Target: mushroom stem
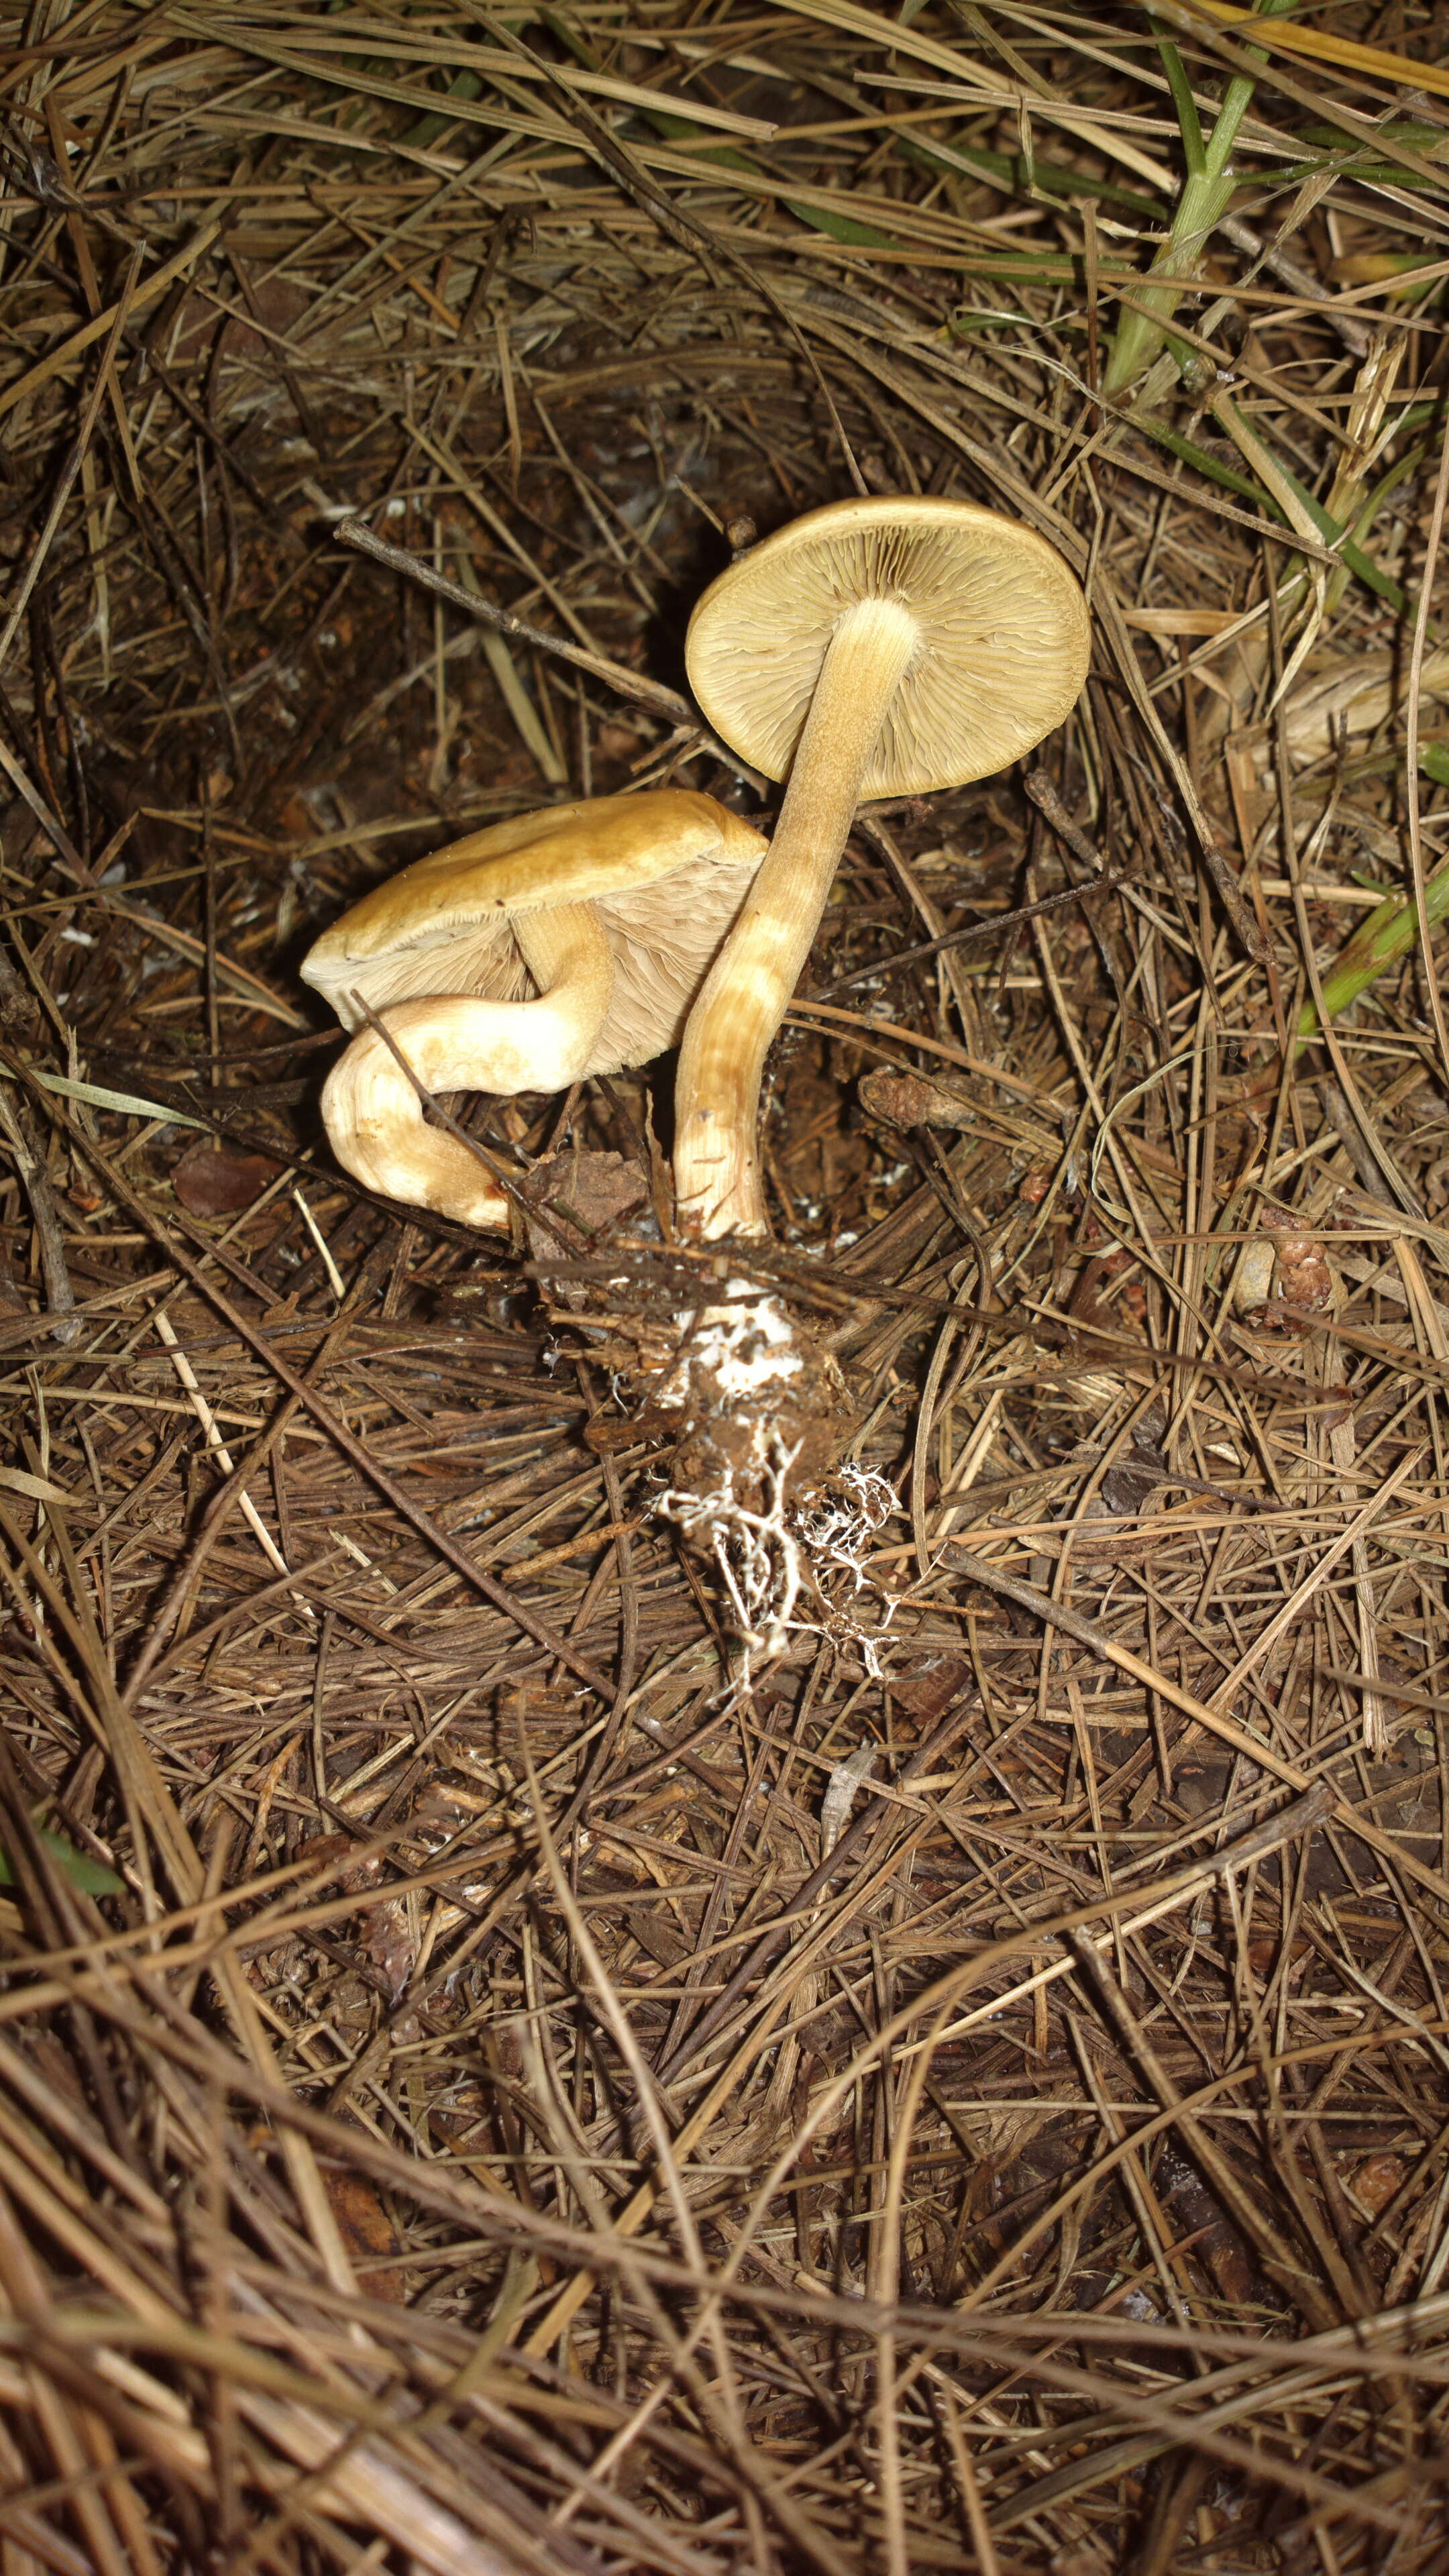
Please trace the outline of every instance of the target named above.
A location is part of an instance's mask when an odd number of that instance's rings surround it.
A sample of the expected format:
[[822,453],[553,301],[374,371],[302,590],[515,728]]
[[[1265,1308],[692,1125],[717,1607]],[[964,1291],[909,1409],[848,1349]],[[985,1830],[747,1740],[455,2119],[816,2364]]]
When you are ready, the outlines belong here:
[[777,828],[746,905],[694,1004],[681,1051],[676,1097],[675,1183],[681,1219],[708,1239],[732,1232],[760,1237],[768,1232],[757,1152],[758,1105],[764,1063],[811,948],[854,817],[863,777],[896,692],[919,646],[919,626],[910,609],[895,601],[870,597],[847,610],[834,628],[794,757]]
[[[540,988],[538,999],[502,1003],[473,996],[434,996],[395,1004],[378,1015],[418,1081],[430,1095],[462,1090],[495,1091],[504,1095],[561,1089],[580,1076],[603,1024],[613,989],[613,955],[593,904],[557,906],[544,915],[513,924],[526,964]],[[419,1094],[377,1028],[360,1029],[328,1077],[322,1096],[323,1117],[338,1161],[367,1187],[476,1226],[507,1229],[510,1206],[483,1164],[458,1138],[425,1122]]]

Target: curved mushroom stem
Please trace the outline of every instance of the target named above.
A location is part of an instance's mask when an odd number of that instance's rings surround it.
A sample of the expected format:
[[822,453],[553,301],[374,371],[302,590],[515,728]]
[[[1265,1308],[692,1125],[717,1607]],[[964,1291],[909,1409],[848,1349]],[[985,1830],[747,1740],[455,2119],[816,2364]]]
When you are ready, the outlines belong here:
[[777,829],[749,897],[691,1011],[682,1048],[676,1091],[675,1184],[681,1220],[710,1239],[730,1232],[759,1236],[768,1232],[757,1154],[758,1103],[764,1063],[810,950],[850,829],[867,764],[895,693],[916,652],[920,633],[911,611],[894,600],[866,599],[846,612],[833,631],[793,763]]
[[[515,918],[513,927],[540,996],[527,1002],[496,1002],[465,995],[431,997],[394,1004],[378,1016],[428,1095],[480,1089],[501,1095],[562,1089],[582,1074],[606,1016],[613,987],[613,955],[593,905],[586,902]],[[360,1030],[328,1076],[321,1102],[332,1148],[345,1168],[370,1189],[479,1227],[508,1229],[509,1203],[483,1164],[456,1136],[426,1123],[418,1091],[376,1028]]]

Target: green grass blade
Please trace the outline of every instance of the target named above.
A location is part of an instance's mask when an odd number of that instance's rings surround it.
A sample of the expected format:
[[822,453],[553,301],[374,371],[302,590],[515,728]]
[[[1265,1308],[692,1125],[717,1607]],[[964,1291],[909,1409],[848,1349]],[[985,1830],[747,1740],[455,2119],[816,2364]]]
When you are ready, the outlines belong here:
[[[903,158],[935,172],[984,177],[1008,195],[1022,196],[1028,193],[1025,155],[996,151],[975,143],[926,144],[913,137],[898,136],[894,146]],[[1090,198],[1105,206],[1116,207],[1157,225],[1163,212],[1158,202],[1116,184],[1033,156],[1032,170],[1036,189],[1043,195],[1064,198]]]
[[[1395,897],[1377,908],[1360,926],[1322,984],[1325,1017],[1332,1020],[1343,1014],[1374,979],[1414,948],[1419,938],[1418,907],[1412,898]],[[1449,860],[1442,860],[1425,883],[1425,918],[1431,931],[1449,914]],[[1316,1006],[1310,1001],[1300,1011],[1296,1034],[1300,1052],[1322,1026]],[[1449,756],[1439,753],[1441,782],[1449,785]]]
[[1168,38],[1158,37],[1158,50],[1164,64],[1178,120],[1188,175],[1203,176],[1207,170],[1206,145],[1191,84],[1178,49]]
[[[117,1874],[44,1827],[35,1826],[36,1836],[59,1869],[82,1892],[94,1895],[116,1895],[125,1893],[125,1883]],[[13,1887],[19,1883],[7,1852],[0,1844],[0,1886]]]
[[[1235,192],[1237,181],[1231,163],[1232,150],[1255,89],[1255,77],[1238,73],[1226,85],[1211,137],[1204,143],[1200,122],[1184,71],[1180,87],[1168,70],[1182,140],[1186,175],[1168,240],[1162,245],[1134,302],[1121,318],[1103,381],[1104,396],[1117,400],[1146,370],[1160,350],[1180,296],[1194,276],[1207,241]],[[1262,16],[1281,15],[1296,0],[1262,0]],[[1249,58],[1261,63],[1266,59],[1259,53]]]

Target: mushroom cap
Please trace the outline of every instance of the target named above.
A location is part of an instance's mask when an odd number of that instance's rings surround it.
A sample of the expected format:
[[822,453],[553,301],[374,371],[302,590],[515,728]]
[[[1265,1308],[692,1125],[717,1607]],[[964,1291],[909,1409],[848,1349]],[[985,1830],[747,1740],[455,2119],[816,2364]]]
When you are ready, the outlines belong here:
[[863,798],[934,791],[995,773],[1026,752],[1065,718],[1082,688],[1091,650],[1086,600],[1071,570],[1050,543],[1017,521],[968,503],[912,496],[841,501],[809,512],[762,542],[718,576],[694,608],[685,648],[690,684],[708,723],[742,757],[777,782],[787,777],[834,629],[846,610],[868,598],[905,604],[919,622],[921,642],[884,721],[861,782]]
[[701,792],[665,789],[571,803],[510,818],[432,853],[370,891],[315,942],[300,971],[351,1030],[366,1024],[357,995],[375,1012],[401,1001],[448,995],[523,1002],[536,991],[511,924],[516,916],[554,906],[593,903],[615,959],[615,995],[587,1072],[606,1073],[643,1062],[676,1043],[697,987],[739,911],[768,845],[749,825]]

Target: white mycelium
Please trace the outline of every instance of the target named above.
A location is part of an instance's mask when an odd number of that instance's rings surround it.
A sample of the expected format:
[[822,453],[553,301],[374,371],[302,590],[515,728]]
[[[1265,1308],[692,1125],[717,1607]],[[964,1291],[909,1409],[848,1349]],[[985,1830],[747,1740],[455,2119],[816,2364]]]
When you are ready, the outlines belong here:
[[[895,1491],[882,1477],[849,1461],[838,1473],[832,1498],[802,1509],[791,1493],[791,1473],[801,1453],[782,1436],[773,1390],[783,1399],[788,1383],[804,1371],[797,1331],[778,1299],[766,1298],[703,1310],[664,1389],[664,1401],[716,1410],[745,1424],[747,1437],[732,1459],[722,1448],[707,1489],[665,1491],[654,1507],[709,1549],[730,1600],[742,1659],[736,1685],[749,1688],[754,1656],[785,1653],[792,1633],[828,1634],[857,1646],[873,1676],[879,1673],[875,1641],[851,1614],[821,1594],[819,1576],[828,1568],[848,1572],[856,1592],[869,1580],[864,1551],[896,1503]],[[812,1594],[824,1616],[799,1616],[802,1591]],[[750,1296],[749,1282],[731,1278],[726,1293],[742,1300]],[[886,1626],[895,1605],[887,1599]]]
[[708,1373],[721,1398],[759,1396],[772,1382],[800,1375],[801,1365],[795,1328],[778,1299],[754,1297],[747,1279],[730,1279],[726,1291],[730,1298],[749,1301],[705,1309],[686,1345],[682,1367]]
[[724,1486],[709,1494],[666,1491],[655,1507],[662,1516],[674,1518],[690,1537],[707,1541],[733,1608],[742,1660],[737,1682],[748,1689],[754,1655],[761,1652],[773,1659],[786,1651],[802,1580],[801,1550],[785,1516],[786,1482],[796,1453],[774,1444],[775,1454],[767,1458],[761,1433],[760,1462],[767,1486],[764,1511],[751,1510]]

